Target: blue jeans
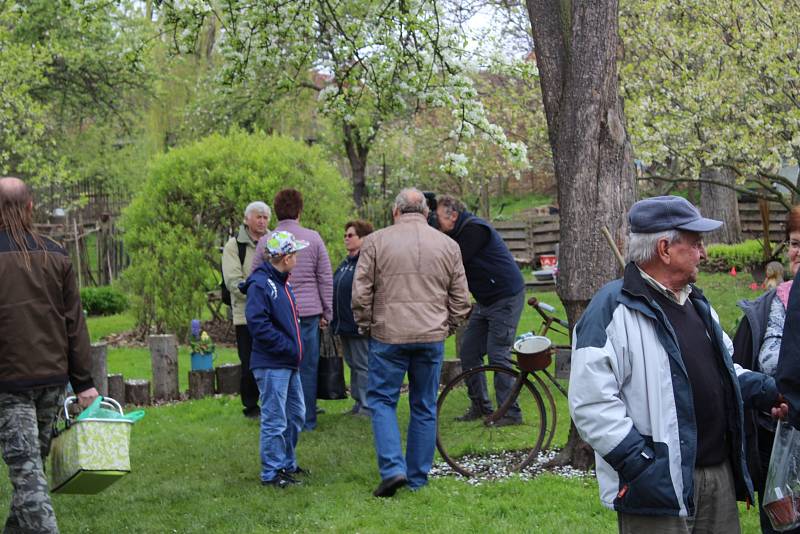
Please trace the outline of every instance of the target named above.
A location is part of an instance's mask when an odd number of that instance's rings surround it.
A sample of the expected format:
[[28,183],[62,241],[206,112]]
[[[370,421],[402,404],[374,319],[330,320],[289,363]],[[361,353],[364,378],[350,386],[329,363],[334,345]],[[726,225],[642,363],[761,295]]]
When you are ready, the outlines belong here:
[[281,469],[292,471],[297,468],[295,450],[304,420],[305,410],[299,374],[294,369],[279,369],[255,368],[253,372],[260,394],[261,412],[260,431],[261,481],[273,480]]
[[303,352],[303,357],[299,371],[306,411],[303,430],[312,430],[316,428],[317,420],[316,408],[320,339],[320,332],[319,327],[320,315],[299,318],[300,324]]
[[[427,483],[427,475],[432,465],[436,438],[436,404],[440,371],[443,358],[444,342],[404,344],[386,344],[371,338],[370,346],[367,399],[372,413],[372,425],[379,470],[382,480],[399,475],[407,476],[409,488],[419,488]],[[410,416],[407,434],[406,454],[404,459],[396,409],[402,383],[407,371],[409,378],[409,396]]]

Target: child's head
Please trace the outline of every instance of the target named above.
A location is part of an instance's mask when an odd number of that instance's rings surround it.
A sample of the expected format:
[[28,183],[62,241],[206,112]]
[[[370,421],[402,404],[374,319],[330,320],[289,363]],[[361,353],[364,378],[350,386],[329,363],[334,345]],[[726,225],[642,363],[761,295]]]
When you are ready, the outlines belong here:
[[266,243],[265,252],[271,265],[281,272],[288,272],[292,270],[297,263],[296,253],[309,245],[308,242],[296,239],[292,233],[285,231],[274,231]]

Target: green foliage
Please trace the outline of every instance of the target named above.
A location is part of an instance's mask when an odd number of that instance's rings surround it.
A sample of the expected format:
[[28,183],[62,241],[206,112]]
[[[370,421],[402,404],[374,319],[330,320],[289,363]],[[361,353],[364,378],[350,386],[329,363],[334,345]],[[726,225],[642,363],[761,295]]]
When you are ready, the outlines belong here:
[[[728,270],[734,267],[739,269],[763,263],[764,259],[763,245],[760,240],[748,240],[738,244],[709,244],[706,250],[709,263],[720,269]],[[774,248],[778,244],[772,244]]]
[[779,182],[794,192],[798,189],[790,181],[775,175],[785,161],[800,157],[800,89],[796,82],[800,69],[796,58],[800,36],[800,10],[782,0],[749,1],[745,0],[706,0],[702,2],[668,2],[661,0],[628,0],[620,3],[620,33],[624,41],[625,55],[620,69],[621,87],[626,103],[626,116],[637,155],[650,166],[650,173],[673,179],[697,177],[701,168],[723,166],[736,172],[740,183],[748,181],[778,196],[772,182]]
[[128,300],[125,295],[120,290],[110,286],[102,286],[98,287],[85,287],[80,290],[81,301],[84,309],[88,315],[92,316],[97,315],[112,315],[120,313],[126,310],[128,306]]
[[323,158],[319,150],[287,138],[235,131],[227,136],[213,135],[193,144],[173,150],[153,161],[147,181],[124,214],[125,239],[132,264],[125,274],[125,280],[131,291],[137,322],[142,328],[154,324],[159,331],[167,330],[183,338],[186,334],[185,325],[205,307],[206,292],[218,286],[221,237],[238,227],[247,203],[260,199],[270,203],[278,190],[292,186],[303,193],[305,200],[302,222],[306,226],[317,230],[328,245],[331,257],[334,262],[344,254],[340,238],[341,228],[353,211],[348,183]]
[[1,2],[0,10],[0,102],[0,175],[17,174],[34,183],[55,183],[80,177],[69,164],[70,148],[62,145],[94,123],[125,124],[130,110],[127,98],[130,90],[143,90],[148,82],[139,57],[143,44],[140,20],[134,15],[135,9],[128,2],[83,0],[54,2],[46,0],[31,0],[23,2]]

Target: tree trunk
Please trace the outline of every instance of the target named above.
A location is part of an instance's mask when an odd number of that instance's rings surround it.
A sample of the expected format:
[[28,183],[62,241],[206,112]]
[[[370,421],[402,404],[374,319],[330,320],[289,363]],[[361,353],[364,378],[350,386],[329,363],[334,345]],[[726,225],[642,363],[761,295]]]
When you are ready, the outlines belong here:
[[[603,285],[621,274],[617,261],[601,232],[602,226],[608,228],[619,248],[624,251],[628,231],[627,212],[635,197],[635,178],[631,147],[625,128],[622,102],[618,94],[616,53],[620,47],[618,32],[618,5],[617,1],[597,2],[572,2],[568,0],[526,0],[532,27],[549,136],[554,161],[561,221],[560,234],[558,293],[565,307],[570,324],[574,325],[587,306],[590,299]],[[568,443],[556,461],[585,469],[592,465],[593,455],[572,428]]]
[[357,129],[347,123],[343,123],[344,144],[351,170],[353,189],[353,198],[356,208],[360,210],[364,201],[367,197],[366,180],[366,171],[367,159],[369,151],[369,144],[362,141],[359,136]]
[[168,334],[164,335],[155,335],[147,336],[151,354],[153,385],[153,396],[155,400],[173,400],[179,398],[178,366],[178,357],[177,340],[174,335]]
[[710,180],[717,183],[700,182],[701,199],[700,203],[703,216],[723,221],[723,226],[717,230],[704,234],[704,240],[708,243],[717,243],[734,244],[742,241],[741,226],[738,209],[737,195],[736,191],[724,185],[734,186],[735,178],[732,170],[725,168],[713,168],[703,167],[700,175],[702,180]]

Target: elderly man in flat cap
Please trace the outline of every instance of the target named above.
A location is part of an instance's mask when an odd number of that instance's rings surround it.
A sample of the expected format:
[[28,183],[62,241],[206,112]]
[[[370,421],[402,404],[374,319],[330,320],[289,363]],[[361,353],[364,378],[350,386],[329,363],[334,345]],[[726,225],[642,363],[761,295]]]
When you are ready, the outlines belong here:
[[752,499],[752,486],[745,462],[743,440],[743,404],[770,410],[779,398],[773,378],[733,365],[731,341],[720,326],[717,314],[695,285],[699,262],[706,257],[702,234],[720,227],[722,222],[702,217],[697,208],[681,197],[663,196],[638,201],[630,210],[629,262],[622,278],[606,285],[596,294],[574,330],[569,396],[570,411],[579,433],[595,450],[601,503],[617,512],[620,533],[650,532],[669,533],[713,532],[740,532],[736,500]]

